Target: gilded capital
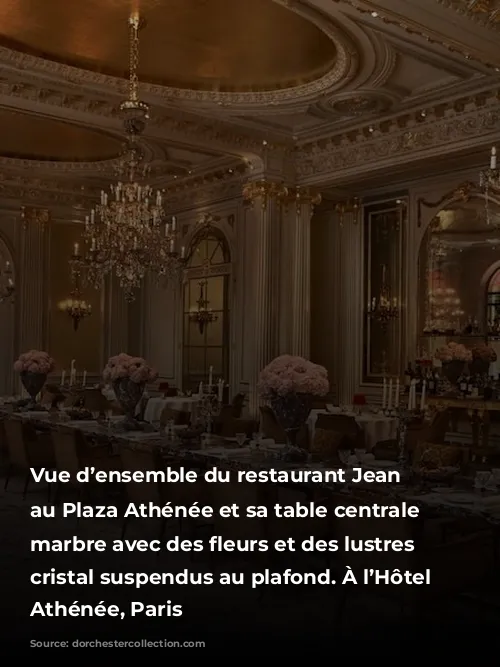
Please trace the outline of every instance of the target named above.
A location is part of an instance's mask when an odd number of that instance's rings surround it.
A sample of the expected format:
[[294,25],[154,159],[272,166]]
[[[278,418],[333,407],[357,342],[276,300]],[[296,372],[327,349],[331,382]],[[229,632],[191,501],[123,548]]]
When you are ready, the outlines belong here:
[[321,193],[316,189],[309,187],[304,187],[296,186],[298,187],[288,188],[287,203],[295,203],[297,214],[300,214],[303,206],[309,206],[312,213],[313,208],[321,203],[322,199]]
[[263,180],[250,181],[243,187],[243,198],[247,201],[253,203],[260,201],[262,208],[266,209],[269,200],[273,200],[280,204],[288,197],[288,188],[281,182]]
[[342,226],[344,215],[349,214],[355,214],[354,222],[357,222],[357,215],[361,208],[361,200],[358,198],[354,198],[341,202],[336,203],[335,207],[335,211],[339,216],[339,221]]
[[44,230],[50,219],[50,212],[46,209],[41,209],[30,207],[21,207],[21,213],[20,213],[23,224],[24,229],[27,229],[29,225],[40,225],[42,228]]

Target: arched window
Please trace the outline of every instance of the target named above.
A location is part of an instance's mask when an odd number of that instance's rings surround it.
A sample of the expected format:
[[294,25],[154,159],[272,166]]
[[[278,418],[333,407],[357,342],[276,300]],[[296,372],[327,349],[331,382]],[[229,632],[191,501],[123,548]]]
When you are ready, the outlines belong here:
[[229,248],[225,236],[218,228],[208,227],[195,236],[190,247],[186,282],[184,288],[183,345],[183,389],[195,389],[200,381],[207,382],[211,366],[214,382],[220,377],[227,379],[229,375],[229,281],[231,269]]

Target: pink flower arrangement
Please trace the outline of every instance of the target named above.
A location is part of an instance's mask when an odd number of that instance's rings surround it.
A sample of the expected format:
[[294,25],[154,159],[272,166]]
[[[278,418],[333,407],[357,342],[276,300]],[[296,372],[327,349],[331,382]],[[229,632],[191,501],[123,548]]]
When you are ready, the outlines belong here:
[[31,350],[20,355],[18,359],[14,364],[14,371],[21,373],[26,372],[47,375],[53,371],[55,366],[54,361],[47,352],[36,350]]
[[258,390],[261,396],[266,399],[289,394],[305,394],[313,396],[323,396],[329,392],[328,374],[325,368],[300,357],[287,355],[283,355],[276,358],[261,371],[258,384]]
[[124,353],[109,358],[107,363],[103,371],[103,380],[107,383],[112,383],[121,379],[130,379],[133,383],[141,384],[155,381],[158,376],[157,371],[153,369],[146,363],[145,359],[138,357],[133,357]]
[[458,344],[453,342],[450,342],[437,350],[435,354],[436,359],[439,359],[443,364],[454,360],[466,362],[472,362],[472,352],[462,344]]
[[495,351],[489,346],[483,343],[476,345],[472,348],[472,358],[487,362],[495,362],[497,359],[497,355]]

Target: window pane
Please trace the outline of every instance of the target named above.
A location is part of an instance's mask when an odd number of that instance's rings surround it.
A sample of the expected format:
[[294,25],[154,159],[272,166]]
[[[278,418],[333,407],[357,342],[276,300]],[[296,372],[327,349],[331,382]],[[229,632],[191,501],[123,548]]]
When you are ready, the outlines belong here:
[[186,314],[185,319],[185,337],[184,341],[186,345],[191,346],[205,346],[205,332],[201,333],[200,332],[198,323],[190,320],[190,316]]
[[213,375],[218,378],[224,374],[223,361],[223,353],[222,348],[206,348],[207,354],[207,366],[213,366]]
[[218,264],[223,264],[224,262],[224,258],[223,249],[220,243],[218,243],[212,254],[211,261],[211,263],[215,265]]
[[224,310],[224,298],[225,276],[216,276],[208,278],[206,292],[207,290],[207,298],[209,302],[208,308],[215,311]]
[[222,346],[224,341],[223,334],[224,336],[223,324],[224,326],[224,315],[223,311],[213,311],[213,315],[217,317],[217,319],[206,326],[206,344],[209,345]]
[[192,347],[187,349],[188,357],[188,372],[190,376],[203,376],[205,373],[205,348]]

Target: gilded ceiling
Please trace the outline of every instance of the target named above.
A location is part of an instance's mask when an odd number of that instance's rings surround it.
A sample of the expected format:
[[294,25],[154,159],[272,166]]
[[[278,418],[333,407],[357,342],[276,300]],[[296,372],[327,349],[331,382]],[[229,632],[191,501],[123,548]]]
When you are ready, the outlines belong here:
[[65,161],[86,161],[90,162],[114,158],[122,151],[122,142],[106,134],[67,123],[27,114],[4,109],[0,109],[0,126],[9,129],[0,135],[0,156],[21,159]]
[[0,45],[86,69],[118,76],[126,76],[128,71],[127,18],[135,5],[146,23],[141,35],[140,78],[145,82],[185,89],[229,91],[274,90],[310,82],[325,75],[335,64],[336,50],[330,38],[311,22],[271,0],[135,0],[0,0]]

